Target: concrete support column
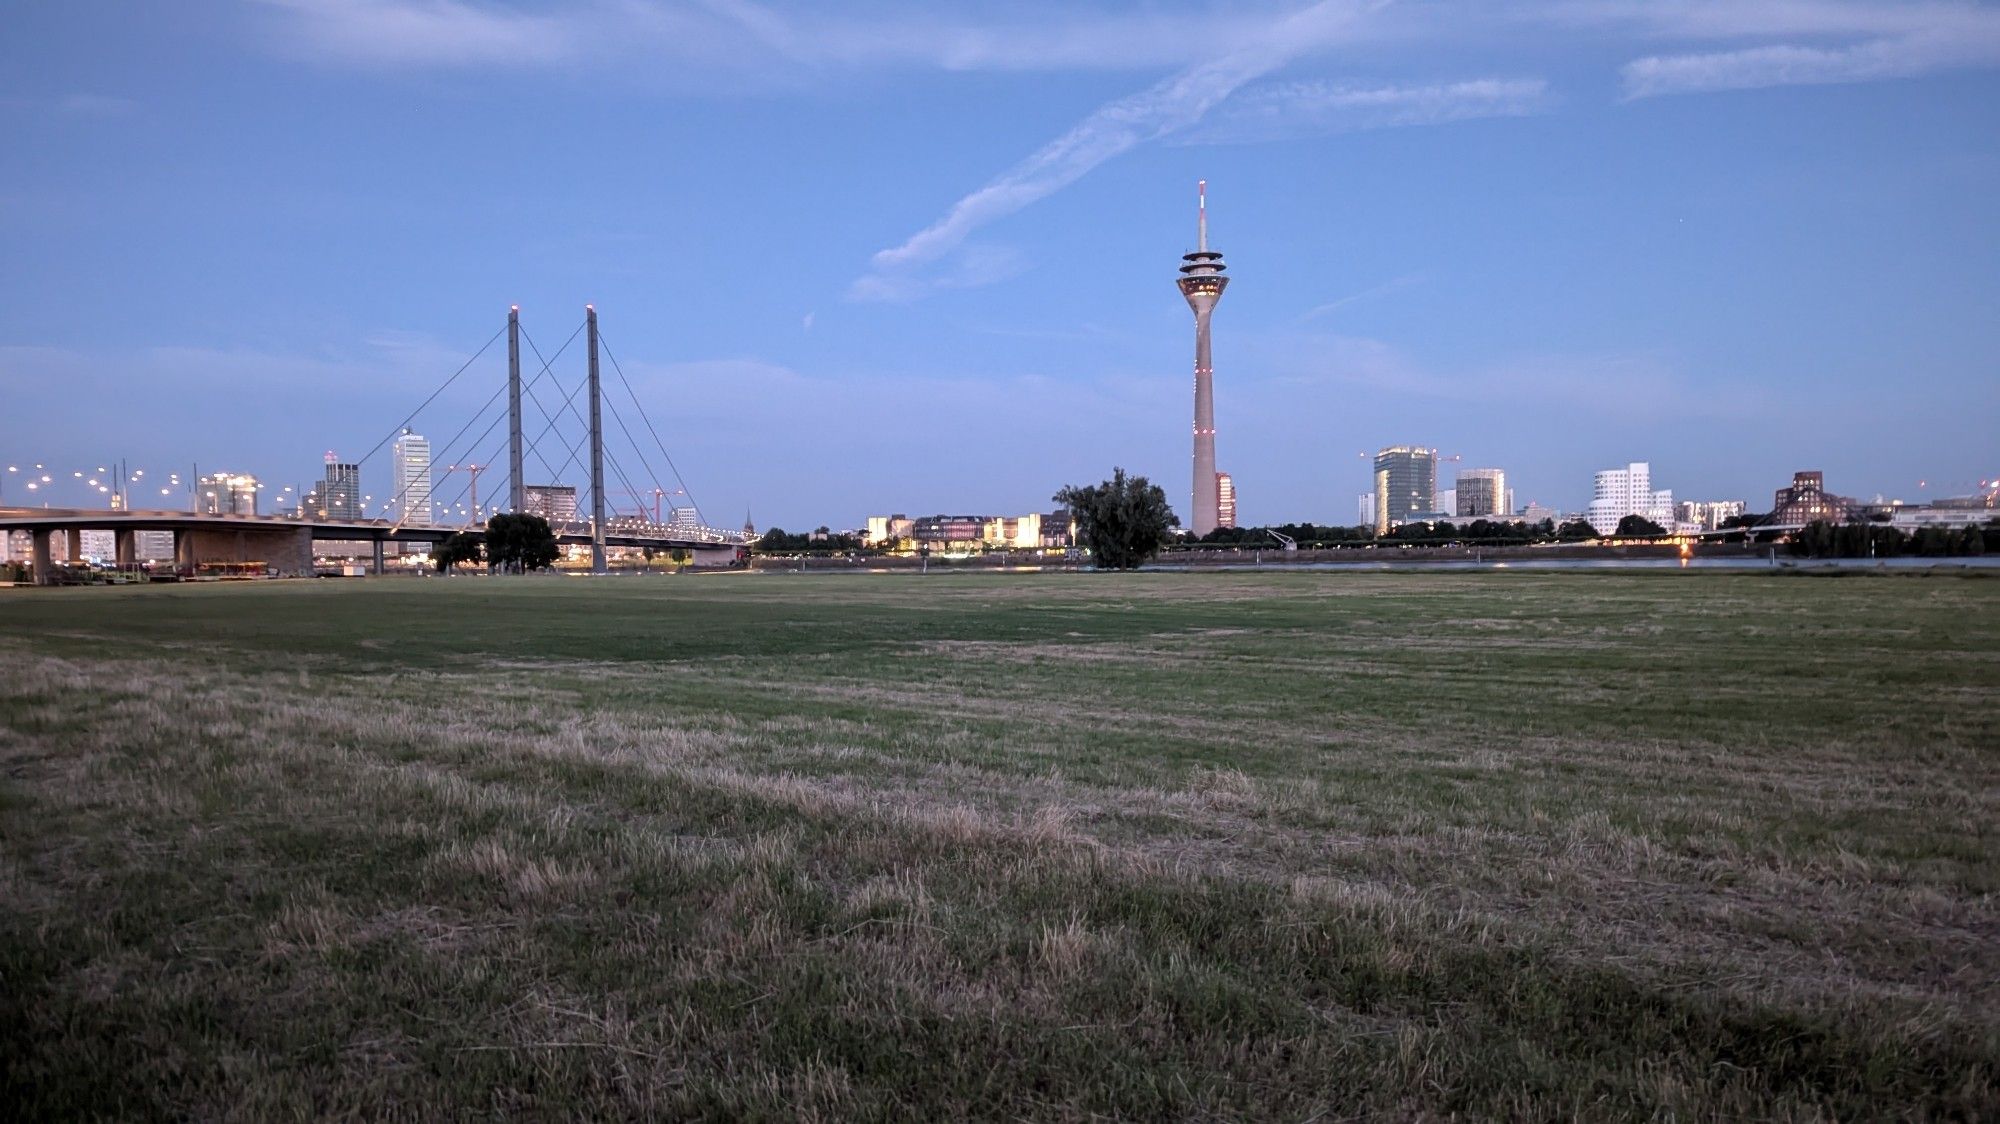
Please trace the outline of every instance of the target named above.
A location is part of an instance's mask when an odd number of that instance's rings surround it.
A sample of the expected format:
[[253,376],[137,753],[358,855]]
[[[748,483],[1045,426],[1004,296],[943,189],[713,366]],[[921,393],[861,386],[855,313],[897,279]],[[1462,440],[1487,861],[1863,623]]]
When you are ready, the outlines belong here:
[[280,573],[306,577],[314,575],[314,542],[310,527],[299,527],[274,541],[272,563]]
[[114,534],[114,553],[116,566],[122,570],[135,568],[137,564],[136,538],[137,532],[130,529],[115,529]]
[[378,537],[373,543],[372,573],[377,576],[385,574],[385,543]]
[[196,561],[194,546],[194,534],[193,530],[178,529],[174,530],[174,560],[176,569],[192,571]]
[[81,564],[83,560],[82,551],[82,531],[78,529],[69,529],[63,532],[67,537],[67,561],[73,565]]
[[47,585],[51,583],[53,559],[52,540],[55,531],[43,529],[31,530],[31,546],[33,577],[36,585]]

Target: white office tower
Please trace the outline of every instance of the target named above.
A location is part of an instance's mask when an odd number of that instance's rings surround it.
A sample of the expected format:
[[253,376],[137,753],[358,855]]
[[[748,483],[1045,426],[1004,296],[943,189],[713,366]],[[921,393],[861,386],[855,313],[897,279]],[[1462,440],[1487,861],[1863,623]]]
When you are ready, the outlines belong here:
[[1612,534],[1626,516],[1639,515],[1664,528],[1671,528],[1674,522],[1674,506],[1671,490],[1653,491],[1651,487],[1649,462],[1634,462],[1623,468],[1596,472],[1593,496],[1586,519],[1600,535]]
[[433,525],[431,448],[427,438],[414,433],[406,427],[394,442],[392,472],[392,506],[388,516],[406,526],[428,526]]

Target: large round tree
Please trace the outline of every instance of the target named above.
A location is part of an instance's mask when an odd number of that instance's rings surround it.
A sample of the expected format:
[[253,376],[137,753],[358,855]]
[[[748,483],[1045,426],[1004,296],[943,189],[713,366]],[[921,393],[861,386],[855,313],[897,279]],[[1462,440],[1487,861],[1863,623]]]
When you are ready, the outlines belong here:
[[1122,468],[1115,468],[1113,478],[1095,485],[1065,487],[1052,498],[1069,509],[1075,521],[1078,540],[1091,551],[1097,569],[1135,569],[1157,553],[1179,521],[1167,503],[1165,492],[1142,476],[1128,477]]

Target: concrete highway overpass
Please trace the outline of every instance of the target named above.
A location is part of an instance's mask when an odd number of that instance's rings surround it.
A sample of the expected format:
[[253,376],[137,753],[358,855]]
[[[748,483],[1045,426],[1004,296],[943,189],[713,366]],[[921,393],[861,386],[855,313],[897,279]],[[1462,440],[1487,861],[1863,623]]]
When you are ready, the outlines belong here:
[[[32,538],[33,571],[38,584],[46,584],[56,562],[81,562],[81,531],[110,531],[114,537],[116,563],[122,567],[137,564],[137,533],[144,531],[173,533],[175,566],[191,568],[206,563],[264,562],[280,574],[311,575],[316,542],[370,543],[375,573],[382,570],[387,543],[435,544],[460,531],[483,536],[483,526],[408,526],[381,520],[317,521],[285,517],[181,512],[38,508],[0,508],[0,534],[26,530]],[[678,528],[633,518],[606,520],[603,543],[610,547],[690,550],[698,560],[720,561],[747,545],[743,535],[706,528]],[[562,545],[589,545],[593,539],[589,523],[567,523],[553,528]]]

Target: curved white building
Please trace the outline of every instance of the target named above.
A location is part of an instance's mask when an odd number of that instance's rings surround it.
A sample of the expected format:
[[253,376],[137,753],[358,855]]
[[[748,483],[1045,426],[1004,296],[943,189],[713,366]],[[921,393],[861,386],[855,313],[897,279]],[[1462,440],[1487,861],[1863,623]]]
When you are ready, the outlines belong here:
[[1588,508],[1587,520],[1600,535],[1612,534],[1625,516],[1639,515],[1664,528],[1671,529],[1675,521],[1675,510],[1671,490],[1651,490],[1649,462],[1632,462],[1622,469],[1603,470],[1596,473],[1592,499]]

